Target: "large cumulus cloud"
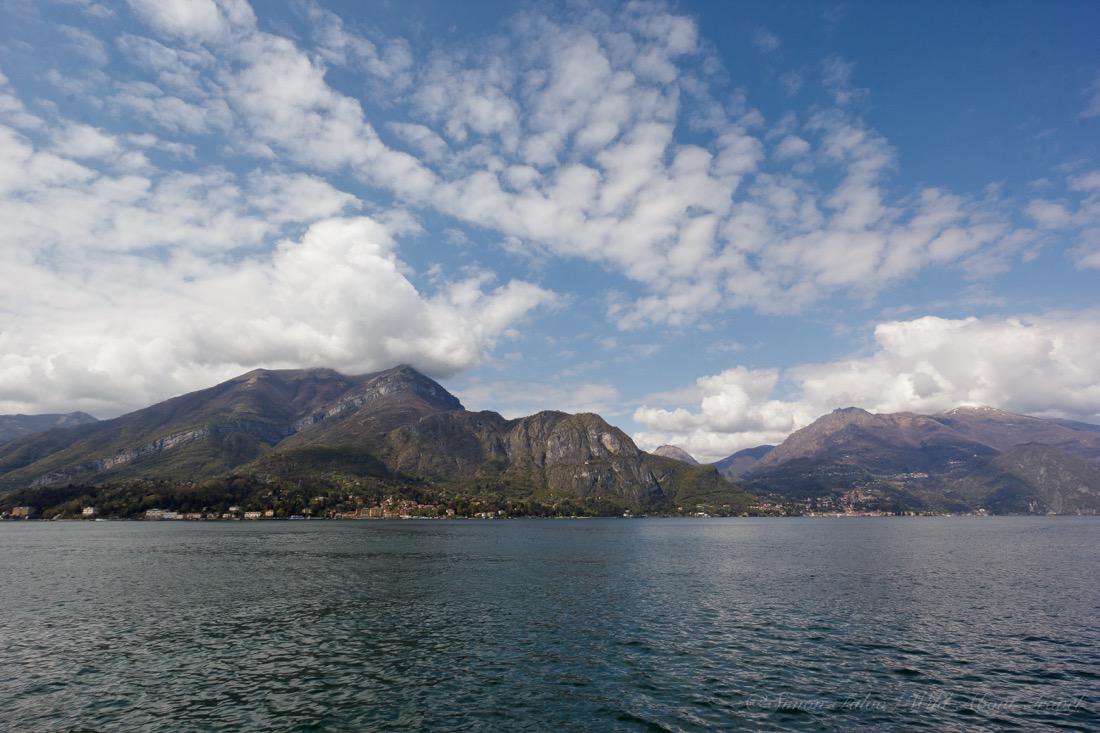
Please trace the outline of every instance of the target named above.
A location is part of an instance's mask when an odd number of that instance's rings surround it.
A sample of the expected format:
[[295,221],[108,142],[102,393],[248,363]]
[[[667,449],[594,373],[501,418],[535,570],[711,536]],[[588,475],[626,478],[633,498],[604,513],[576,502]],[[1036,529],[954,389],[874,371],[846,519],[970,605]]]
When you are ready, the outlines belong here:
[[716,460],[740,449],[766,443],[776,443],[822,414],[838,407],[857,406],[876,412],[940,412],[962,405],[987,405],[1029,414],[1069,417],[1100,423],[1100,311],[1089,310],[1033,316],[950,319],[931,317],[880,323],[874,329],[873,349],[868,355],[828,362],[803,365],[784,370],[737,367],[700,379],[690,388],[696,404],[687,406],[641,406],[633,417],[646,428],[636,436],[642,445],[652,447],[666,442],[681,445],[701,459]]

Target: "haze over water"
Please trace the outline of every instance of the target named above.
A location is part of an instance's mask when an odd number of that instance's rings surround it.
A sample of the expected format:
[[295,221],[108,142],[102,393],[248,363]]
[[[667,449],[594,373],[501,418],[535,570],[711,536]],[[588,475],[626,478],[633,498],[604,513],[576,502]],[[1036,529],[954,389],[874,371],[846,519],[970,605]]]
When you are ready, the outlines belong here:
[[97,730],[464,730],[846,730],[878,728],[944,730],[995,728],[1087,730],[1100,726],[1100,590],[1100,521],[1084,518],[931,518],[927,519],[573,520],[471,522],[11,523],[0,525],[0,730]]

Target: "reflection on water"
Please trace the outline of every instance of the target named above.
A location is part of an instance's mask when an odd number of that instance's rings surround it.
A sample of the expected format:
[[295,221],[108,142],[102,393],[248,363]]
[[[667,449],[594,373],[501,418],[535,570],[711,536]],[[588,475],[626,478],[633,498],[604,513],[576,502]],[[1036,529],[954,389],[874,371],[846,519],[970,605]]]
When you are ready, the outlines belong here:
[[0,525],[0,729],[21,730],[729,730],[850,730],[885,726],[947,730],[1100,726],[1100,595],[1095,578],[1100,562],[1100,520],[1066,518],[929,518],[925,519],[569,520],[475,522],[15,523]]

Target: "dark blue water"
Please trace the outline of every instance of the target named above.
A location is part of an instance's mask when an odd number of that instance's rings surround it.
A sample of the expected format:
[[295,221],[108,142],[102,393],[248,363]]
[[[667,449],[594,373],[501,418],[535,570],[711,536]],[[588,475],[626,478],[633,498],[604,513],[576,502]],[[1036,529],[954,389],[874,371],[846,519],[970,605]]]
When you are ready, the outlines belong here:
[[472,522],[6,523],[0,529],[0,729],[16,731],[400,730],[535,731],[861,730],[1100,729],[1100,520],[1068,518],[573,520]]

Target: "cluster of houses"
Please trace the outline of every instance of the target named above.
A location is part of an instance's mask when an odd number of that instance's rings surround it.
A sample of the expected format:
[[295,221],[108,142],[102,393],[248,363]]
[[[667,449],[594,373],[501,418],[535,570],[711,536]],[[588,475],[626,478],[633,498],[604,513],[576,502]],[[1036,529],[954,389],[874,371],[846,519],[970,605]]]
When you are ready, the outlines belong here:
[[[144,519],[157,521],[162,520],[192,521],[201,520],[237,520],[244,519],[248,520],[269,519],[274,518],[275,514],[274,508],[261,511],[242,511],[239,506],[230,506],[226,512],[180,512],[156,508],[145,510]],[[291,518],[305,518],[297,515]]]
[[456,514],[453,509],[446,509],[441,513],[441,507],[434,504],[421,504],[412,500],[400,500],[391,498],[385,500],[379,505],[360,507],[354,511],[333,513],[331,518],[344,519],[409,519],[421,517],[437,517],[441,516],[452,517]]

